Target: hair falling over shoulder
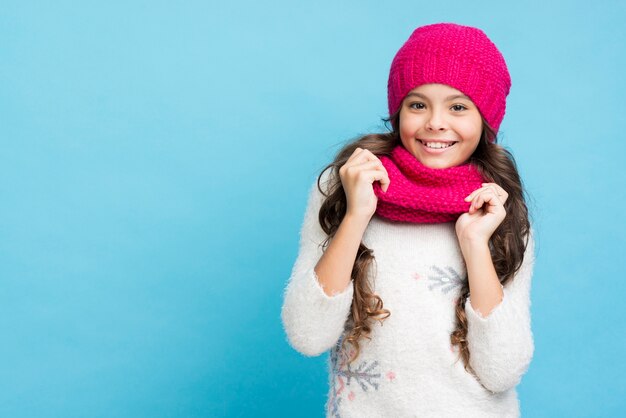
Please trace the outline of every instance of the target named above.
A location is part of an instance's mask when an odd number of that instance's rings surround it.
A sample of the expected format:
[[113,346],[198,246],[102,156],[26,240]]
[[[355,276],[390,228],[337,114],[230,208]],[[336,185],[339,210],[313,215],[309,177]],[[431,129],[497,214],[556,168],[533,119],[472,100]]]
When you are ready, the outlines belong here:
[[[494,132],[483,118],[483,130],[479,144],[469,161],[477,167],[489,181],[500,185],[510,195],[505,203],[506,217],[490,238],[489,245],[494,265],[500,281],[503,285],[510,281],[521,267],[530,230],[529,214],[525,198],[525,193],[514,157],[509,151],[497,143]],[[344,165],[357,147],[367,149],[377,156],[390,155],[393,148],[401,142],[398,130],[399,110],[387,119],[383,119],[384,123],[393,122],[388,133],[367,134],[349,142],[341,148],[332,162],[323,169],[317,180],[317,187],[325,197],[319,212],[319,222],[327,237],[323,243],[324,251],[338,229],[347,211],[347,200],[339,175],[339,168]],[[346,324],[347,333],[341,344],[351,343],[354,348],[350,363],[359,357],[361,337],[371,339],[372,323],[377,320],[382,324],[392,313],[384,307],[383,300],[372,291],[368,277],[375,260],[372,249],[367,248],[361,241],[351,274],[354,290],[351,310]],[[468,323],[465,313],[465,302],[469,294],[469,283],[466,277],[455,308],[456,326],[450,336],[451,345],[458,347],[460,356],[467,372],[474,373],[469,364],[470,355],[467,342]],[[320,187],[323,174],[328,169],[332,170],[325,187]]]

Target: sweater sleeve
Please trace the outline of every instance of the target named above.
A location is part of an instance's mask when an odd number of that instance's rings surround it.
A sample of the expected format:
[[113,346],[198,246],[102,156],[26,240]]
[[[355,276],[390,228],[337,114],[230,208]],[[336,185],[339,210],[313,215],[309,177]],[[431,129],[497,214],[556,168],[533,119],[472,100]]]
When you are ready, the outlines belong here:
[[465,310],[468,323],[468,332],[467,339],[470,356],[470,365],[474,370],[479,380],[484,387],[492,392],[503,392],[516,386],[529,367],[534,351],[534,344],[531,328],[530,305],[530,297],[531,281],[535,259],[535,252],[534,233],[531,226],[529,238],[522,265],[512,280],[502,287],[504,296],[501,302],[485,317],[473,308],[469,296],[466,300]]
[[[343,291],[333,293],[331,297],[325,293],[316,275],[314,268],[323,254],[321,245],[327,236],[318,222],[318,214],[324,197],[318,189],[316,180],[310,190],[307,207],[300,233],[299,251],[288,282],[283,294],[283,304],[281,312],[281,319],[290,345],[301,354],[308,356],[318,356],[331,348],[340,338],[351,307],[353,292],[352,280]],[[326,177],[322,176],[322,186]]]

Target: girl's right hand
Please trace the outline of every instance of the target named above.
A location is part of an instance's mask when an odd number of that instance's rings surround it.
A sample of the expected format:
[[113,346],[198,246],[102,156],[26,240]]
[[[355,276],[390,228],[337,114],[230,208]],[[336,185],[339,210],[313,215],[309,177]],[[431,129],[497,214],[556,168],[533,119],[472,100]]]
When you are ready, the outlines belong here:
[[360,148],[356,148],[343,166],[339,170],[341,181],[346,195],[347,203],[347,215],[366,218],[369,221],[375,212],[378,199],[374,192],[372,185],[374,181],[380,181],[381,188],[385,193],[389,186],[390,182],[387,171],[378,157],[376,157],[370,150]]

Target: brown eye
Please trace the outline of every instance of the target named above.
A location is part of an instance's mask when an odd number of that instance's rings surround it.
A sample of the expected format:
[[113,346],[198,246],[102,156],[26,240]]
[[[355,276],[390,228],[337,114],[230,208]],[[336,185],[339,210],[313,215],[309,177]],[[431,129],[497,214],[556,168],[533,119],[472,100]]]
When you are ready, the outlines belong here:
[[453,104],[452,109],[456,112],[458,112],[467,109],[465,106],[458,104],[454,105]]
[[411,108],[416,109],[422,109],[424,108],[424,104],[419,102],[415,102],[417,103],[412,103],[408,106]]

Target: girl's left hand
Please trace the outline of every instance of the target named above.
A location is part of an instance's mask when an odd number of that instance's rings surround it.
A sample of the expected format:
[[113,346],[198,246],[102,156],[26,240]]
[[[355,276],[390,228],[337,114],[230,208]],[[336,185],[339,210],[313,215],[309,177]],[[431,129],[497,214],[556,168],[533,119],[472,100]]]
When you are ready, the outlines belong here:
[[492,234],[502,222],[506,215],[504,204],[508,197],[508,193],[501,187],[495,183],[483,183],[481,188],[477,189],[464,199],[472,202],[468,212],[461,214],[455,225],[457,236],[461,244],[472,242],[484,243],[487,244]]

